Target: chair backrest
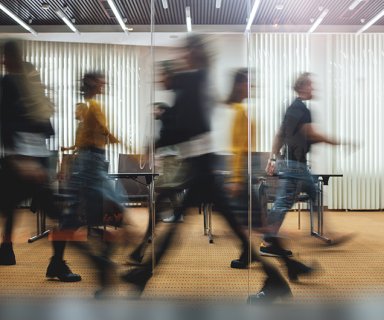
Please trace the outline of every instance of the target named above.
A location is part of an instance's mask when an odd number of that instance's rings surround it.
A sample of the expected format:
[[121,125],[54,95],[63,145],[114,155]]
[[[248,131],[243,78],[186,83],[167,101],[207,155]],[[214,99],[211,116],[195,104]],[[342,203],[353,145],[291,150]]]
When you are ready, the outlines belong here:
[[[119,154],[118,159],[118,173],[130,173],[149,172],[151,171],[148,164],[143,162],[144,156],[137,154]],[[147,199],[148,195],[147,183],[144,177],[137,177],[135,180],[131,179],[119,179],[119,183],[124,189],[129,199],[135,200],[136,199]]]
[[253,176],[259,176],[263,177],[267,175],[265,169],[267,165],[270,154],[269,152],[252,152],[252,172]]

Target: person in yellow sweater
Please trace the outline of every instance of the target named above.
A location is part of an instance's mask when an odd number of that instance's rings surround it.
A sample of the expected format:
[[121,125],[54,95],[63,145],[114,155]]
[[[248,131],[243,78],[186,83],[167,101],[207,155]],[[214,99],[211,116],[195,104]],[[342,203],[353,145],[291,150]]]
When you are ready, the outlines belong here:
[[[230,180],[229,179],[230,184],[229,188],[232,196],[238,196],[240,192],[244,191],[247,174],[248,141],[248,121],[247,108],[243,101],[248,97],[248,70],[244,68],[236,70],[233,82],[232,90],[226,102],[235,112],[234,119],[231,131],[232,131],[231,138],[231,151],[233,155],[231,159],[230,167],[232,172]],[[252,137],[251,142],[252,146],[251,150],[255,152],[255,126],[254,121],[251,121],[251,135]]]
[[[231,174],[228,180],[227,189],[232,200],[238,210],[234,210],[240,223],[247,226],[249,222],[247,213],[248,207],[248,177],[248,151],[249,145],[247,105],[243,102],[248,96],[248,70],[245,68],[241,68],[234,73],[232,89],[230,94],[226,102],[234,112],[233,121],[231,131],[231,151],[232,155],[229,163]],[[253,209],[252,220],[252,226],[256,228],[264,225],[266,213],[257,196],[258,188],[256,188],[257,181],[252,181],[252,205]],[[255,122],[250,120],[251,152],[256,150],[255,136],[256,132]],[[247,267],[245,265],[240,267]]]
[[[97,95],[102,94],[106,83],[104,74],[96,72],[84,74],[81,89],[85,100],[88,106],[88,110],[85,115],[82,128],[77,139],[78,157],[77,163],[78,169],[78,174],[74,176],[71,182],[71,187],[75,192],[79,205],[79,210],[83,217],[87,226],[90,227],[103,225],[105,215],[123,216],[124,208],[122,205],[122,201],[116,194],[113,186],[107,175],[108,173],[106,162],[106,144],[119,143],[119,141],[110,131],[107,124],[107,119],[103,111],[99,102],[95,99]],[[76,243],[94,264],[98,272],[101,291],[97,291],[96,294],[100,294],[109,284],[109,278],[113,265],[110,259],[110,255],[114,246],[111,240],[111,236],[106,229],[99,237],[101,250],[95,253],[95,248],[90,248],[88,244],[84,243]]]

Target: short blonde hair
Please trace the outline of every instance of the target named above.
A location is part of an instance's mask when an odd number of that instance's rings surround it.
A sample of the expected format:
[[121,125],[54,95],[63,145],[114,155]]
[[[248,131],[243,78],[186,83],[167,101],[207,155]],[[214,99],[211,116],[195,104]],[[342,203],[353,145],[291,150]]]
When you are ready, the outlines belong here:
[[311,78],[311,73],[307,72],[300,74],[298,78],[295,81],[293,88],[295,92],[299,93],[303,87],[312,81]]

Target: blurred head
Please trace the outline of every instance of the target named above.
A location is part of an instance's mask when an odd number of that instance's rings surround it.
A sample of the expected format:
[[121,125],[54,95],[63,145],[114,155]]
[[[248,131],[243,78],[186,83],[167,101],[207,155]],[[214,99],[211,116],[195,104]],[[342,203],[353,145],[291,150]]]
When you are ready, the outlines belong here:
[[5,42],[3,46],[3,63],[5,67],[7,72],[12,73],[21,73],[23,70],[23,66],[22,51],[20,43],[16,40],[11,40],[6,42]]
[[104,74],[100,72],[90,72],[85,74],[82,80],[82,84],[80,89],[83,94],[85,98],[91,98],[98,94],[104,93],[103,92],[106,83]]
[[228,104],[241,102],[246,98],[248,97],[248,70],[245,68],[241,68],[236,71],[233,77],[233,83],[231,92],[227,100]]
[[184,48],[185,52],[185,59],[189,67],[201,69],[208,68],[210,63],[210,58],[204,37],[196,34],[188,36],[185,40]]
[[76,104],[75,115],[75,119],[81,121],[83,120],[86,113],[88,109],[88,108],[87,104],[83,103],[78,103]]
[[296,79],[293,88],[298,95],[302,100],[309,100],[313,98],[313,87],[312,85],[313,83],[311,79],[311,74],[307,72],[302,74]]

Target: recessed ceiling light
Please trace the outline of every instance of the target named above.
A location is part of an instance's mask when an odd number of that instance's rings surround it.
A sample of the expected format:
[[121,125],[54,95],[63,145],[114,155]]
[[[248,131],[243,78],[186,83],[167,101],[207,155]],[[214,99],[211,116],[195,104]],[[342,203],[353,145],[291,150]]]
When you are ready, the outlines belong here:
[[310,18],[310,22],[312,23],[316,20],[314,18]]
[[283,4],[277,4],[275,8],[277,9],[275,10],[281,10],[285,7],[284,6]]
[[365,23],[365,19],[363,18],[361,19],[360,20],[361,23]]
[[45,2],[44,1],[41,5],[42,9],[47,10],[51,7],[50,6],[49,3]]
[[132,31],[135,30],[131,27],[128,27],[127,29],[128,31]]

